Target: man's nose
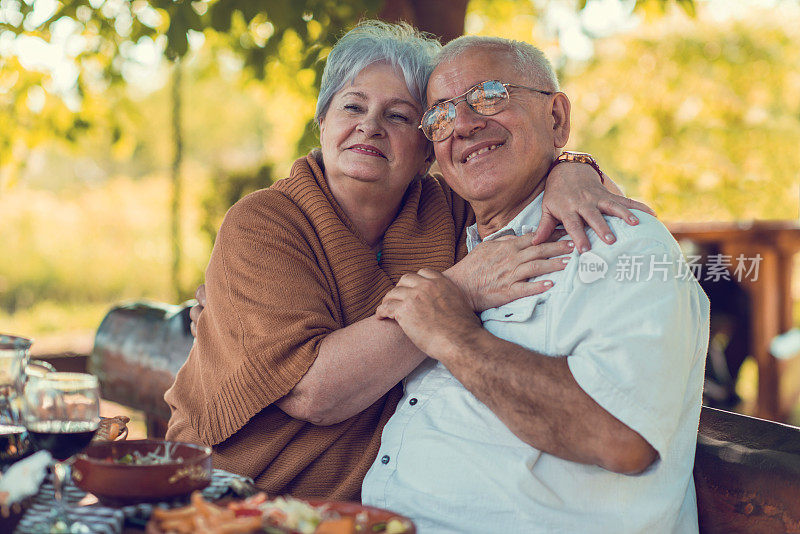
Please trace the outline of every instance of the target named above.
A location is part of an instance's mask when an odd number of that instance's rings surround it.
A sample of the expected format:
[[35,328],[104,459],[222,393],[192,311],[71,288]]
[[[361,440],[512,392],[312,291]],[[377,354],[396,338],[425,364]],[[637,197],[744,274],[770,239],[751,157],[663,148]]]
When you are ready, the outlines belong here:
[[382,137],[385,135],[385,131],[378,117],[371,114],[366,114],[358,124],[358,129],[368,137]]
[[454,122],[454,135],[460,138],[468,138],[476,131],[484,127],[486,123],[485,117],[477,113],[464,101],[456,103],[456,116]]

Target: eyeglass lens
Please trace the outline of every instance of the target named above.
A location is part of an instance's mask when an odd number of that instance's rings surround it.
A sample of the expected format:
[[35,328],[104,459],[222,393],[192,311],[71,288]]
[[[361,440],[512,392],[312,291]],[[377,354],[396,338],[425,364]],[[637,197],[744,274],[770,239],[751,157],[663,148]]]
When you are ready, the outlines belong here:
[[494,81],[489,81],[478,85],[467,93],[466,98],[469,105],[474,111],[482,115],[493,115],[500,111],[499,105],[501,105],[508,99],[508,92],[501,82]]
[[[464,95],[464,99],[471,109],[477,113],[486,116],[493,115],[501,111],[503,105],[508,99],[508,91],[500,81],[485,81],[472,88]],[[460,99],[456,98],[439,104],[428,110],[422,118],[423,133],[432,141],[444,140],[452,133],[456,116],[456,104]]]

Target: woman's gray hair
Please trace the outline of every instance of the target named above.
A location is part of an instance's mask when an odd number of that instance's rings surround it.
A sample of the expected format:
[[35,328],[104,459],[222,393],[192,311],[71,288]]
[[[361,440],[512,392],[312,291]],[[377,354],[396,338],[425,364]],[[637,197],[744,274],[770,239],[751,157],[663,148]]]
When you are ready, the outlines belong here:
[[372,20],[360,23],[341,38],[334,46],[327,58],[322,77],[315,115],[315,120],[318,124],[326,113],[335,94],[351,81],[366,67],[377,62],[387,62],[400,70],[403,74],[410,94],[420,105],[424,106],[427,81],[433,67],[433,58],[441,48],[441,44],[432,36],[419,32],[407,23],[393,24]]
[[[480,36],[461,36],[445,45],[435,59],[435,66],[454,60],[459,55],[472,48],[483,48],[508,53],[513,59],[514,67],[521,73],[529,77],[530,81],[540,85],[539,89],[551,91],[559,91],[559,85],[557,77],[550,62],[540,49],[526,42],[496,37]],[[509,80],[500,80],[506,82]]]

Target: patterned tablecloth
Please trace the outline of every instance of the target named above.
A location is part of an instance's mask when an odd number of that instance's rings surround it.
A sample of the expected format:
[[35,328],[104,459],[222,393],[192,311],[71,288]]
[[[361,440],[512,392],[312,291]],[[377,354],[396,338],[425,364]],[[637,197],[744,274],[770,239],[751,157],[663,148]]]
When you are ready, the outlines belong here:
[[[68,513],[72,519],[79,520],[88,526],[93,533],[112,534],[120,534],[126,522],[136,525],[144,525],[155,507],[167,508],[186,505],[188,497],[167,502],[151,503],[143,503],[115,508],[95,504],[90,506],[76,506],[87,494],[70,482],[64,489],[63,499],[68,506]],[[54,489],[50,482],[46,481],[15,530],[15,534],[29,534],[41,531],[54,506]],[[213,469],[210,485],[201,491],[205,500],[216,500],[230,493],[242,496],[252,491],[252,480],[223,470]]]

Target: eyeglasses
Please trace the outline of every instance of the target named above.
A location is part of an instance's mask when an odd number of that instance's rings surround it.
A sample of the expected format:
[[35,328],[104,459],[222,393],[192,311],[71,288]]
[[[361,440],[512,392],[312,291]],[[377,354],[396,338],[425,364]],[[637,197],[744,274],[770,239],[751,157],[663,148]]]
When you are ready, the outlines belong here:
[[453,133],[456,116],[456,107],[463,99],[474,112],[484,116],[495,115],[504,109],[509,99],[508,88],[520,88],[546,95],[551,95],[555,93],[514,84],[501,82],[496,80],[482,82],[474,86],[460,96],[438,103],[431,107],[423,114],[419,128],[430,141],[437,142],[445,140]]

